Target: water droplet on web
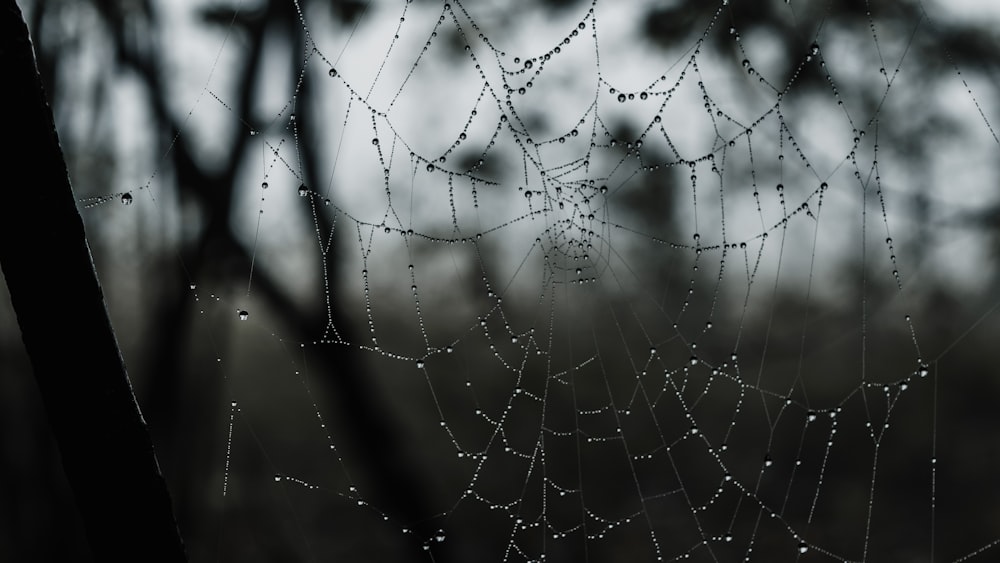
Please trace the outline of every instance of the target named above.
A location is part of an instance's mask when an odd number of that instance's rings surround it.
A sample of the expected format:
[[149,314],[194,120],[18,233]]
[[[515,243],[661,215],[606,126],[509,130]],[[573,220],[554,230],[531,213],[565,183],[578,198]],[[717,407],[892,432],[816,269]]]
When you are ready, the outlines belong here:
[[445,350],[447,354],[448,353],[453,353],[454,349],[452,346],[447,346]]
[[627,96],[623,93],[621,94],[619,94],[617,99],[620,103],[624,103],[627,99]]
[[699,360],[697,356],[691,356],[690,360],[690,364],[693,366],[698,364],[699,362]]
[[749,68],[750,64],[750,61],[747,59],[743,59],[741,65],[742,63],[743,68]]
[[338,71],[334,68],[331,68],[328,73],[330,77],[335,77],[338,75]]
[[379,139],[377,138],[373,138],[372,140],[372,144],[376,146],[380,145],[379,144]]
[[418,360],[417,359],[416,364],[417,369],[423,369],[425,365],[424,361],[422,360]]
[[274,480],[275,482],[279,482],[282,480],[282,476],[279,474],[275,474],[274,476]]
[[269,186],[268,181],[267,183],[266,181],[261,183],[261,188],[263,189],[267,189]]
[[818,54],[820,49],[818,44],[817,43],[813,43],[810,48],[811,52],[812,55],[816,55]]
[[428,163],[426,167],[427,171],[429,172],[433,172],[435,168],[433,164],[429,163]]
[[773,465],[773,461],[770,455],[769,454],[765,456],[764,461],[764,466],[766,467],[770,467]]
[[244,310],[239,310],[238,312],[238,316],[240,320],[247,320],[249,316],[249,315],[248,311]]
[[133,201],[133,197],[130,192],[127,192],[121,195],[121,203],[125,205],[131,205]]
[[308,188],[303,184],[299,186],[298,190],[298,194],[303,197],[307,196],[309,192]]
[[800,542],[798,547],[798,551],[801,553],[806,553],[809,549],[808,545],[804,542]]

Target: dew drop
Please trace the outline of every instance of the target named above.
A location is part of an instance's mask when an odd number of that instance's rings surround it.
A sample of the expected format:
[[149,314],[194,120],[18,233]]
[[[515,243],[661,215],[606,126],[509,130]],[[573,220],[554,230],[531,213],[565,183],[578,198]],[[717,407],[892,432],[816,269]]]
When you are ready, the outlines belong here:
[[131,205],[133,201],[133,197],[130,192],[127,192],[121,195],[121,203],[125,205]]
[[425,365],[424,361],[422,360],[418,360],[417,359],[416,364],[417,369],[423,369]]
[[238,312],[238,316],[240,320],[247,320],[249,316],[249,315],[248,311],[244,310],[239,310]]
[[809,550],[808,546],[809,545],[804,542],[800,542],[798,546],[798,549],[799,553],[805,553]]
[[337,70],[335,68],[331,68],[328,73],[330,77],[336,77],[338,74]]
[[623,93],[621,94],[619,94],[617,98],[620,103],[624,103],[627,99],[627,96]]
[[303,197],[307,196],[309,192],[307,187],[303,184],[299,186],[298,190],[298,194]]
[[261,188],[263,189],[267,189],[269,186],[268,181],[267,183],[266,181],[261,183]]

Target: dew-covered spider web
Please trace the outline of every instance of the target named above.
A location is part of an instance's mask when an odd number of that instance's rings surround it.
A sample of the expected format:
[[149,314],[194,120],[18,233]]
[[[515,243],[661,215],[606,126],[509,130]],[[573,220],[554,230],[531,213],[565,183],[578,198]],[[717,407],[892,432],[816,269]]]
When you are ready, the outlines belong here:
[[[357,4],[350,23],[333,23],[327,7],[287,1],[289,41],[259,54],[268,75],[248,106],[230,70],[248,56],[250,29],[273,16],[274,7],[240,5],[209,39],[195,84],[179,96],[188,117],[163,145],[168,156],[179,139],[193,139],[207,161],[227,142],[245,147],[229,219],[251,262],[226,263],[225,252],[201,248],[229,277],[201,274],[183,251],[160,267],[184,273],[194,318],[188,368],[219,383],[219,397],[191,398],[214,409],[212,466],[193,477],[206,483],[211,524],[190,549],[209,560],[263,560],[269,552],[311,561],[987,561],[1000,556],[1000,497],[992,475],[999,469],[997,415],[981,414],[972,447],[963,428],[938,420],[939,396],[966,387],[997,392],[997,374],[943,362],[995,317],[997,293],[976,266],[985,247],[971,241],[934,254],[925,235],[935,220],[935,198],[969,210],[997,199],[997,98],[987,79],[966,72],[946,40],[953,21],[921,4],[809,2],[582,2],[553,7],[523,2],[374,2]],[[186,180],[163,159],[134,188],[84,199],[85,213],[164,213],[174,202],[167,182]],[[925,306],[942,279],[985,297],[978,316],[944,337],[935,328],[949,308]],[[321,321],[304,329],[284,315],[294,307]],[[985,412],[1000,396],[980,396]],[[178,239],[195,237],[180,220]],[[189,230],[215,228],[212,217]]]

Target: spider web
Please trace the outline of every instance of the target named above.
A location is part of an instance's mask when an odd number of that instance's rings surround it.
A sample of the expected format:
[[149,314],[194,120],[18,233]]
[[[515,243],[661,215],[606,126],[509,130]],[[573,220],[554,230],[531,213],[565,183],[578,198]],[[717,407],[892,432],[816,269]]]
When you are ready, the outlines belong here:
[[[245,168],[240,223],[255,260],[236,289],[190,279],[200,327],[231,401],[224,431],[225,457],[216,464],[219,560],[239,551],[232,545],[265,528],[293,543],[302,558],[540,561],[987,560],[1000,542],[997,514],[966,514],[968,537],[940,538],[939,454],[951,438],[937,424],[939,384],[961,386],[961,374],[939,372],[939,361],[965,334],[927,350],[920,328],[918,269],[905,258],[915,234],[902,202],[915,174],[900,142],[921,100],[912,49],[935,39],[930,16],[884,24],[869,12],[866,29],[845,29],[835,13],[788,4],[783,12],[797,55],[786,61],[776,43],[753,32],[750,16],[725,0],[691,17],[663,47],[637,37],[639,24],[623,5],[598,2],[543,16],[530,8],[454,2],[369,4],[354,27],[334,33],[322,15],[295,4],[303,37],[294,89],[265,85],[266,125],[233,113],[223,73],[234,32],[231,28],[181,135],[201,136],[207,153],[219,124],[237,124],[257,155]],[[358,459],[365,446],[342,437],[363,434],[319,391],[341,372],[322,360],[333,348],[355,356],[401,434],[398,461],[420,482],[428,504],[419,520],[401,515]],[[255,270],[275,271],[288,287],[319,294],[326,329],[301,343],[287,337],[279,315],[257,299]],[[994,158],[998,142],[987,110],[956,64],[948,70],[966,114]],[[92,208],[109,201],[161,204],[156,174],[142,188],[83,200]],[[270,512],[270,524],[240,525],[243,510]],[[319,176],[308,171],[308,151],[319,155]],[[961,277],[965,264],[958,257],[947,265]]]

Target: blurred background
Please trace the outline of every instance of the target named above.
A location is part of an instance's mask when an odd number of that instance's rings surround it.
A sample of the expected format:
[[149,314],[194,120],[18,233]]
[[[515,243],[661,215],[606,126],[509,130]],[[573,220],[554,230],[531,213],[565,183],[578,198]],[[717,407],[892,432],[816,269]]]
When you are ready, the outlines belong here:
[[[810,3],[774,0],[585,2],[572,0],[364,1],[21,0],[113,322],[193,561],[393,561],[594,560],[793,560],[954,561],[985,546],[975,561],[1000,554],[1000,402],[1000,140],[1000,8],[985,0]],[[0,301],[0,558],[12,561],[86,561],[91,559],[6,297]]]

